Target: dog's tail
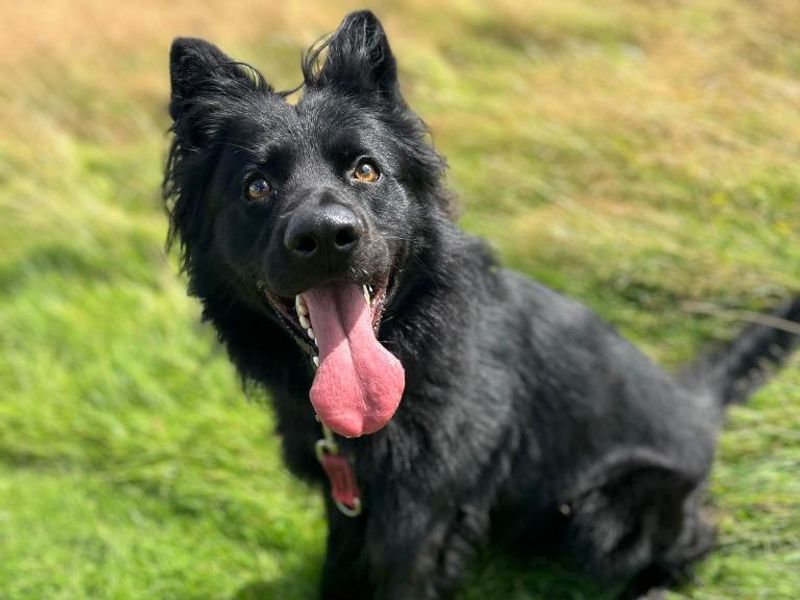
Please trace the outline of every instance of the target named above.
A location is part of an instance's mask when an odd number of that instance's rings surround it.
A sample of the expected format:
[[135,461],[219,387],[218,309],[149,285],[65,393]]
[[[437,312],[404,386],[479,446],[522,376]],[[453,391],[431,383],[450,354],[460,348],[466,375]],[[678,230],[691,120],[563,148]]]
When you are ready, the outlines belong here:
[[751,324],[729,343],[699,357],[682,372],[682,379],[688,384],[708,388],[722,405],[741,403],[765,382],[769,374],[781,366],[792,352],[800,346],[800,296],[796,296],[771,313],[748,315]]

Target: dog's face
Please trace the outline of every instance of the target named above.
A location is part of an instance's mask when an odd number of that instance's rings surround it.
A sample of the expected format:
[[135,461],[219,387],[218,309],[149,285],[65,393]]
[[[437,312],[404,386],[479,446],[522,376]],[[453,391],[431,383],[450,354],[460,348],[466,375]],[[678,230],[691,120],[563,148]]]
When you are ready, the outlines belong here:
[[185,248],[189,272],[201,271],[224,284],[237,298],[276,320],[319,365],[310,397],[319,415],[329,426],[345,435],[360,435],[382,427],[397,407],[403,387],[402,365],[375,340],[383,310],[400,284],[400,272],[413,244],[412,233],[434,208],[429,201],[441,175],[442,162],[423,138],[424,126],[407,107],[398,89],[395,61],[379,21],[369,12],[350,14],[325,46],[311,51],[304,63],[305,93],[296,106],[288,103],[283,94],[274,92],[259,74],[233,61],[213,46],[198,39],[176,39],[171,52],[172,98],[170,108],[176,138],[166,179],[167,195],[173,199],[172,226]]

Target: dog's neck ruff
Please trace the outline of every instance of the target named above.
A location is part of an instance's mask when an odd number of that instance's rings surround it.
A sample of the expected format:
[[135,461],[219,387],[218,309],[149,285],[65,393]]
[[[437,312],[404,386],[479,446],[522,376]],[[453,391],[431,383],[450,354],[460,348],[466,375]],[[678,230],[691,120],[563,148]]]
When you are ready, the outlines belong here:
[[349,517],[355,517],[361,514],[362,509],[361,496],[351,464],[347,457],[342,455],[335,441],[332,431],[322,424],[323,437],[317,441],[315,448],[317,457],[329,480],[331,491],[331,496],[336,506],[341,513]]

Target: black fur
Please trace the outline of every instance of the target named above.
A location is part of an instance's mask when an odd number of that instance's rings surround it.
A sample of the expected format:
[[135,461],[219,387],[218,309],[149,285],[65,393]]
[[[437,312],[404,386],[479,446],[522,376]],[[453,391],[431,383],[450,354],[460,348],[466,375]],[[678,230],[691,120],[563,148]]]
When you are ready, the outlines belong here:
[[[270,389],[286,463],[294,474],[325,487],[329,485],[313,453],[320,430],[307,396],[313,375],[308,355],[264,301],[264,289],[287,299],[328,277],[367,282],[377,274],[394,273],[378,338],[405,365],[406,389],[399,410],[387,427],[372,435],[339,442],[353,461],[366,508],[360,517],[346,518],[327,500],[329,536],[321,589],[324,598],[439,598],[453,593],[475,548],[493,538],[525,551],[570,556],[576,565],[609,582],[628,582],[629,597],[677,579],[712,546],[712,535],[698,513],[726,403],[744,397],[736,383],[764,361],[778,362],[772,346],[788,351],[794,343],[788,333],[754,325],[723,354],[701,361],[682,381],[665,374],[589,310],[520,275],[500,268],[483,242],[462,232],[452,221],[450,197],[441,182],[445,164],[427,140],[424,124],[407,106],[398,88],[396,63],[380,23],[370,12],[351,13],[328,41],[308,52],[303,64],[305,96],[293,107],[253,69],[235,62],[203,40],[177,38],[171,51],[173,144],[163,186],[171,217],[171,236],[180,241],[192,294],[198,297],[242,376]],[[364,239],[349,263],[326,275],[293,264],[282,242],[287,221],[298,211],[325,200],[343,205],[365,223]],[[345,175],[359,156],[372,158],[383,173],[375,185],[356,185]],[[247,202],[242,191],[253,172],[268,178],[274,190],[267,201]],[[797,299],[781,316],[798,321]]]

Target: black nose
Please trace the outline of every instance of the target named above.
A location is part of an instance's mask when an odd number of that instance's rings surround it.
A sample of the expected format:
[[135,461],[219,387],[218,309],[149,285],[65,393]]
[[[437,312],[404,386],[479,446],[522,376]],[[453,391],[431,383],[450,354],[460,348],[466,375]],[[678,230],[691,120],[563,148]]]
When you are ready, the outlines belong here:
[[354,211],[343,204],[331,204],[301,209],[295,212],[291,217],[284,236],[284,244],[294,259],[309,262],[326,261],[332,268],[337,262],[349,257],[357,247],[363,234],[363,226]]

